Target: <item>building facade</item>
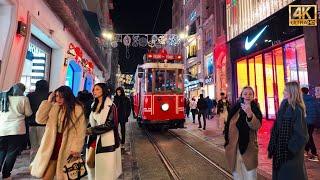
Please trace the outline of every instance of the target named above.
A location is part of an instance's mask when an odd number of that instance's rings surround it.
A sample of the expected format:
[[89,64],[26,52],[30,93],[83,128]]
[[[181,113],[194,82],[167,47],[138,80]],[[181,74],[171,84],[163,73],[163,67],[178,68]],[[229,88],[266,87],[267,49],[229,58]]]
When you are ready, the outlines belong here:
[[[309,87],[313,94],[315,87],[319,86],[320,78],[314,78],[319,76],[320,67],[319,64],[319,56],[318,37],[316,27],[297,27],[289,26],[288,20],[289,16],[288,5],[293,4],[316,3],[309,1],[296,1],[280,0],[276,1],[227,1],[226,7],[227,15],[227,36],[229,53],[228,60],[232,64],[233,98],[235,101],[240,95],[241,91],[244,86],[249,85],[255,89],[255,97],[259,102],[263,115],[269,119],[275,119],[279,106],[283,98],[283,94],[285,83],[291,81],[298,81],[302,87]],[[249,14],[246,12],[253,12]]]
[[74,94],[83,89],[91,90],[95,82],[104,82],[108,66],[105,57],[104,51],[99,45],[83,14],[81,6],[75,1],[59,0],[55,1],[43,0],[0,0],[0,12],[5,12],[4,16],[0,16],[0,22],[1,26],[0,31],[1,36],[0,41],[1,50],[0,55],[1,66],[0,69],[0,89],[5,90],[12,86],[14,83],[21,82],[25,84],[27,88],[27,92],[34,90],[36,80],[44,79],[49,81],[50,91],[62,85],[69,85],[73,90]]

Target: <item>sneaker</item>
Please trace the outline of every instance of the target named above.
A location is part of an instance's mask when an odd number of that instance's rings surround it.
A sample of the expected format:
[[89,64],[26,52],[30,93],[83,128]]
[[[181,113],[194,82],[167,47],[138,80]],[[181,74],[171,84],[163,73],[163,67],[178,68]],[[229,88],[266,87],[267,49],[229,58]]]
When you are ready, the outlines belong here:
[[314,162],[318,162],[319,160],[318,155],[312,155],[307,159]]

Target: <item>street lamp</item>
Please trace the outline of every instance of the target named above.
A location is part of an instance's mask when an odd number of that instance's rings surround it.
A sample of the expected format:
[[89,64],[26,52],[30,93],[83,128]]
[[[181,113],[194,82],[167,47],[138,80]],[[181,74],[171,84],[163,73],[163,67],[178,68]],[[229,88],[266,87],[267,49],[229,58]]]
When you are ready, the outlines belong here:
[[114,36],[112,32],[104,30],[102,33],[102,37],[108,40],[112,40]]

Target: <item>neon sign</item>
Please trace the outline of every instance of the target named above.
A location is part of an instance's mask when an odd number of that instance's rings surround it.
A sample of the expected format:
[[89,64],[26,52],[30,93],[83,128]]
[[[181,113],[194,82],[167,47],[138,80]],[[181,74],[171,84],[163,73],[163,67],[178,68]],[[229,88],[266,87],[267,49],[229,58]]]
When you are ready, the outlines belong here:
[[255,35],[253,39],[252,38],[250,42],[248,39],[248,35],[246,38],[245,43],[245,48],[247,51],[252,47],[262,34],[268,26],[266,25],[263,29],[259,31],[259,33]]

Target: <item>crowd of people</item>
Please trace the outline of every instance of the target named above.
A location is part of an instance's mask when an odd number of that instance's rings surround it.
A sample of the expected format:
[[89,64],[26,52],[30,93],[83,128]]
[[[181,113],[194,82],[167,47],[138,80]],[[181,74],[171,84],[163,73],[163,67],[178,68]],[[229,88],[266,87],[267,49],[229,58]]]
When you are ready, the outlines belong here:
[[[121,155],[124,150],[126,129],[125,127],[132,109],[132,100],[125,95],[123,87],[117,88],[113,96],[110,87],[103,83],[95,84],[92,93],[85,90],[78,93],[76,98],[69,86],[62,86],[50,93],[47,81],[41,80],[36,83],[36,90],[24,96],[25,86],[20,83],[13,85],[9,90],[0,93],[0,168],[3,179],[9,179],[17,157],[23,149],[30,148],[30,175],[47,180],[55,179],[67,179],[66,166],[70,158],[80,159],[85,156],[85,164],[89,179],[117,179],[122,172]],[[257,132],[262,125],[263,116],[258,102],[254,98],[254,89],[247,85],[242,91],[237,101],[232,106],[224,92],[220,94],[221,99],[217,102],[201,94],[198,100],[194,97],[189,100],[185,99],[186,114],[188,118],[191,110],[193,124],[197,113],[199,127],[206,131],[206,119],[211,118],[217,113],[217,127],[224,132],[226,159],[235,180],[246,180],[257,179],[258,155],[259,148],[257,138]],[[317,121],[320,117],[320,111],[319,104],[313,96],[309,95],[309,88],[300,88],[299,83],[295,82],[289,82],[285,84],[284,99],[280,105],[276,120],[270,134],[270,139],[268,147],[268,157],[273,161],[272,174],[272,179],[307,179],[306,167],[304,161],[305,156],[311,161],[319,161],[316,147],[313,138],[313,134]]]
[[[320,118],[320,107],[319,103],[313,96],[309,95],[309,89],[305,87],[301,88],[298,82],[289,82],[285,84],[284,97],[277,113],[277,117],[270,133],[270,139],[268,147],[268,156],[272,161],[272,179],[277,180],[288,179],[299,180],[308,179],[304,158],[306,157],[308,160],[318,162],[319,160],[316,147],[313,138],[314,129],[317,127],[317,123]],[[229,102],[224,92],[220,94],[221,98],[217,103],[213,100],[206,98],[201,94],[198,100],[194,97],[185,100],[186,115],[188,118],[191,109],[193,123],[195,123],[196,114],[198,114],[199,129],[202,127],[200,118],[203,117],[204,131],[206,126],[206,117],[209,118],[210,112],[217,113],[217,128],[223,131],[225,142],[225,153],[228,164],[235,180],[257,180],[258,154],[259,148],[258,144],[257,133],[262,125],[263,116],[258,102],[254,94],[254,88],[247,86],[242,89],[239,99],[233,105]]]
[[[25,87],[22,83],[18,83],[12,86],[9,90],[0,93],[0,171],[3,179],[11,179],[11,173],[18,155],[25,149],[30,149],[30,174],[35,177],[47,180],[56,179],[68,179],[68,173],[65,171],[70,159],[85,159],[83,164],[86,166],[88,179],[117,179],[122,173],[121,155],[124,151],[125,135],[125,127],[132,109],[130,99],[124,94],[124,90],[120,87],[116,89],[116,93],[113,95],[110,87],[103,83],[94,84],[93,93],[91,93],[86,90],[80,91],[75,98],[71,88],[67,86],[62,86],[50,93],[48,82],[44,80],[37,81],[35,91],[24,96]],[[118,131],[118,126],[121,130],[121,136]]]

